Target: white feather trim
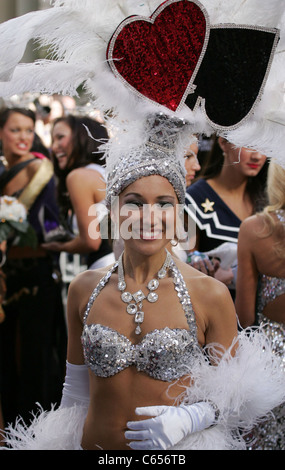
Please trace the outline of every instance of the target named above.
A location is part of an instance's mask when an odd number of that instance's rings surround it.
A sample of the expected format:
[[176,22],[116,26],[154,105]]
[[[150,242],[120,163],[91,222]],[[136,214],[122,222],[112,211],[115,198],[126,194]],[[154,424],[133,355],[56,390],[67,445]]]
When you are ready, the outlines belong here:
[[[175,451],[188,449],[195,450],[246,450],[246,445],[242,436],[252,429],[255,425],[264,420],[274,409],[285,401],[285,372],[280,358],[272,354],[270,342],[262,330],[253,330],[247,329],[240,333],[237,339],[233,344],[233,348],[238,342],[238,347],[235,357],[230,356],[231,347],[227,352],[217,366],[210,366],[205,363],[197,364],[191,371],[191,385],[186,388],[185,392],[181,397],[184,403],[192,403],[202,400],[210,400],[217,404],[221,412],[219,422],[217,426],[189,436],[174,447]],[[210,354],[216,357],[216,348],[214,344],[209,350]]]
[[201,0],[209,15],[211,24],[228,23],[255,25],[271,27],[277,27],[277,26],[284,11],[284,4],[283,0],[262,1],[260,0],[227,0],[225,3],[224,0]]
[[87,407],[74,406],[69,408],[65,408],[53,409],[47,412],[40,410],[29,427],[19,419],[14,428],[11,426],[7,428],[5,436],[5,447],[1,449],[24,450],[80,450],[84,422],[86,417]]
[[[269,413],[275,407],[283,403],[285,399],[285,375],[281,359],[273,354],[270,342],[261,329],[246,329],[240,333],[230,349],[224,354],[217,366],[208,366],[204,361],[191,370],[192,385],[186,388],[183,401],[191,403],[201,400],[211,400],[218,406],[221,412],[221,424],[225,425],[228,429],[241,428],[249,430]],[[215,345],[210,345],[207,349],[213,359],[218,355]],[[231,349],[238,345],[235,356],[231,357]]]
[[[281,359],[272,353],[270,342],[261,329],[247,329],[240,333],[231,347],[238,345],[235,357],[231,356],[231,348],[224,354],[217,366],[213,366],[202,358],[198,359],[189,372],[191,382],[178,399],[188,405],[199,401],[210,400],[216,404],[220,410],[219,424],[214,427],[189,436],[173,448],[177,450],[242,450],[246,447],[240,431],[247,432],[285,401],[285,372],[281,364]],[[19,420],[15,428],[8,428],[6,438],[7,447],[18,450],[68,450],[80,448],[83,426],[86,414],[86,408],[75,407],[45,412],[41,411],[30,426],[26,426]],[[215,344],[208,347],[208,354],[213,358],[217,358],[217,350]]]

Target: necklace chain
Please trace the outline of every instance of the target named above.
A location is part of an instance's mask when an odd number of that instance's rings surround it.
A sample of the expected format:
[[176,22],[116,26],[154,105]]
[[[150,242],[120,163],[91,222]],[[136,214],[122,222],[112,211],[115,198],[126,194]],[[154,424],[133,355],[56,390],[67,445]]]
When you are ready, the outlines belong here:
[[158,299],[158,295],[156,291],[159,286],[159,279],[162,279],[166,277],[168,269],[171,263],[172,259],[170,253],[166,250],[167,255],[163,265],[158,272],[157,277],[149,281],[147,285],[149,292],[146,296],[141,289],[132,294],[126,290],[126,284],[124,275],[123,260],[123,252],[118,261],[118,288],[121,293],[121,298],[123,302],[127,304],[126,310],[129,315],[133,315],[135,320],[136,327],[135,332],[137,335],[141,334],[141,325],[144,320],[144,313],[142,309],[142,303],[144,299],[151,303],[155,303]]

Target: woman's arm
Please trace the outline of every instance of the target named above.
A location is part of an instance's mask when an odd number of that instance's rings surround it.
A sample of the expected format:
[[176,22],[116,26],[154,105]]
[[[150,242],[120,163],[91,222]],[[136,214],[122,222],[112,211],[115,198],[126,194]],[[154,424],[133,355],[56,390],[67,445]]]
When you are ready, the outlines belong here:
[[[204,328],[205,346],[208,346],[214,343],[216,354],[220,349],[222,353],[229,348],[230,348],[238,334],[236,310],[230,293],[226,285],[223,283],[212,278],[208,277],[205,283],[206,289],[203,289],[204,293],[203,295],[204,299],[203,304],[201,301],[201,308],[202,318],[205,318],[204,323]],[[199,312],[197,305],[196,312]],[[220,344],[220,348],[216,346]],[[234,349],[231,353],[234,354]]]
[[73,407],[74,405],[81,406],[88,406],[89,402],[89,378],[88,367],[84,363],[84,358],[81,340],[83,325],[82,319],[84,307],[81,303],[84,298],[84,293],[86,285],[83,279],[87,277],[82,274],[76,277],[72,282],[68,291],[67,312],[68,334],[67,363],[66,361],[66,373],[61,402],[61,408]]
[[258,273],[253,252],[253,247],[257,240],[255,233],[254,217],[247,219],[241,224],[238,241],[238,265],[236,289],[236,297],[235,304],[237,313],[241,326],[245,328],[254,324],[255,320],[256,295],[258,279]]
[[[66,242],[54,242],[42,244],[44,248],[53,251],[60,252],[62,251],[74,254],[77,253],[89,253],[98,250],[101,244],[101,238],[99,228],[99,221],[97,224],[93,216],[88,215],[90,208],[104,199],[105,195],[105,184],[102,179],[102,177],[97,171],[81,168],[71,172],[68,176],[66,182],[72,205],[77,221],[79,233],[74,239]],[[91,235],[89,228],[92,221],[92,227],[97,226],[99,231],[92,230]]]
[[[80,303],[83,297],[84,287],[84,278],[83,274],[81,275],[77,275],[71,283],[68,290],[67,305],[67,320],[68,338],[67,359],[70,363],[79,365],[84,363],[84,359],[81,341],[82,330],[83,328],[82,315],[82,311],[85,308]],[[86,303],[89,297],[86,297]]]

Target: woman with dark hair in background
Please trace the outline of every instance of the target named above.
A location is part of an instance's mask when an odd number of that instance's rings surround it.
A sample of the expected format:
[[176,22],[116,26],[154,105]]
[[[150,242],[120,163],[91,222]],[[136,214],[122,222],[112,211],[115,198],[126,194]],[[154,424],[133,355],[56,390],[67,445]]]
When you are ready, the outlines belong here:
[[[3,382],[1,391],[4,419],[6,423],[11,422],[20,414],[25,421],[29,420],[37,402],[46,408],[52,403],[58,403],[60,396],[65,369],[66,328],[61,297],[61,286],[58,276],[58,260],[39,246],[44,241],[43,234],[44,228],[57,226],[59,221],[55,193],[55,184],[53,167],[49,159],[41,154],[33,153],[35,121],[35,116],[32,111],[20,108],[4,109],[0,116],[0,136],[4,156],[7,163],[6,170],[1,174],[0,183],[1,195],[14,197],[26,207],[29,222],[36,236],[35,245],[25,244],[17,245],[14,239],[7,240],[7,259],[2,268],[6,277],[7,290],[4,305],[5,319],[0,326]],[[40,218],[44,211],[44,220]]]
[[[227,284],[234,296],[235,290],[236,262],[237,242],[240,224],[246,218],[262,208],[265,204],[265,189],[268,164],[265,156],[252,150],[244,148],[239,149],[223,138],[219,137],[215,141],[212,151],[204,165],[198,180],[187,189],[185,210],[197,225],[196,244],[194,249],[209,256],[220,260],[220,264],[214,275],[219,280]],[[201,263],[198,253],[191,257],[195,267],[199,268]]]
[[108,240],[101,238],[99,230],[90,235],[90,222],[96,225],[93,219],[88,215],[91,207],[104,201],[106,184],[104,177],[104,155],[97,148],[109,138],[106,128],[97,121],[88,117],[77,117],[70,115],[57,119],[54,123],[52,134],[52,154],[55,171],[58,181],[57,191],[62,223],[66,226],[67,230],[74,235],[67,240],[61,241],[51,241],[43,245],[46,249],[59,252],[63,251],[72,254],[78,253],[87,255],[87,266],[92,269],[101,266],[111,264],[114,260],[114,256]]

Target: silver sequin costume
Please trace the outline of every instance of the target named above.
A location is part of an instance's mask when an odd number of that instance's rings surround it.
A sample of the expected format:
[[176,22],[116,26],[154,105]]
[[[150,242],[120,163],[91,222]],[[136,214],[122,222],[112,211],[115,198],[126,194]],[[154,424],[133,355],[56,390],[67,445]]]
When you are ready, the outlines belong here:
[[[285,374],[285,323],[280,323],[269,319],[262,314],[265,306],[279,296],[285,293],[285,278],[270,277],[265,275],[261,275],[259,281],[257,299],[257,316],[258,324],[262,326],[264,332],[268,337],[272,346],[272,351],[282,359],[282,366]],[[253,441],[249,448],[255,450],[285,450],[285,405],[283,404],[273,409],[273,415],[266,421],[255,428],[251,437]]]
[[87,324],[89,312],[95,300],[110,278],[113,272],[117,269],[118,263],[115,263],[113,267],[99,283],[91,295],[84,317],[84,324],[82,340],[85,362],[96,376],[105,377],[110,377],[131,366],[135,366],[138,371],[144,372],[155,379],[170,382],[188,373],[192,363],[197,358],[197,354],[200,350],[197,338],[197,330],[195,316],[185,283],[180,272],[172,259],[170,269],[176,291],[186,316],[189,329],[175,329],[165,328],[160,330],[156,329],[146,334],[138,344],[132,344],[127,337],[108,327],[98,324]]
[[[187,404],[208,400],[216,404],[221,412],[219,422],[216,426],[189,435],[176,444],[171,450],[246,450],[246,443],[240,434],[241,429],[252,429],[257,422],[284,401],[285,380],[284,374],[276,355],[272,353],[270,344],[263,333],[255,331],[250,334],[246,332],[240,332],[235,357],[227,353],[214,368],[198,345],[195,317],[187,290],[181,274],[173,263],[171,270],[175,288],[189,324],[189,330],[164,329],[151,332],[145,336],[139,345],[134,347],[124,336],[113,330],[99,325],[95,329],[87,323],[90,309],[94,301],[109,280],[117,265],[116,263],[105,277],[101,280],[91,296],[85,315],[85,322],[82,338],[86,361],[93,372],[108,377],[131,365],[159,380],[171,381],[182,375],[191,376],[191,384],[180,389],[183,393],[182,403]],[[39,412],[29,427],[23,426],[20,419],[15,428],[11,426],[6,434],[6,441],[10,448],[17,450],[77,450],[81,448],[82,436],[88,405],[80,405],[75,401],[74,406]],[[179,358],[181,354],[185,363]]]
[[257,299],[257,313],[258,323],[264,326],[264,331],[266,331],[272,343],[274,352],[282,357],[283,366],[285,371],[285,324],[270,320],[262,314],[264,309],[267,304],[275,299],[279,296],[285,293],[285,278],[270,277],[265,275],[260,276]]

